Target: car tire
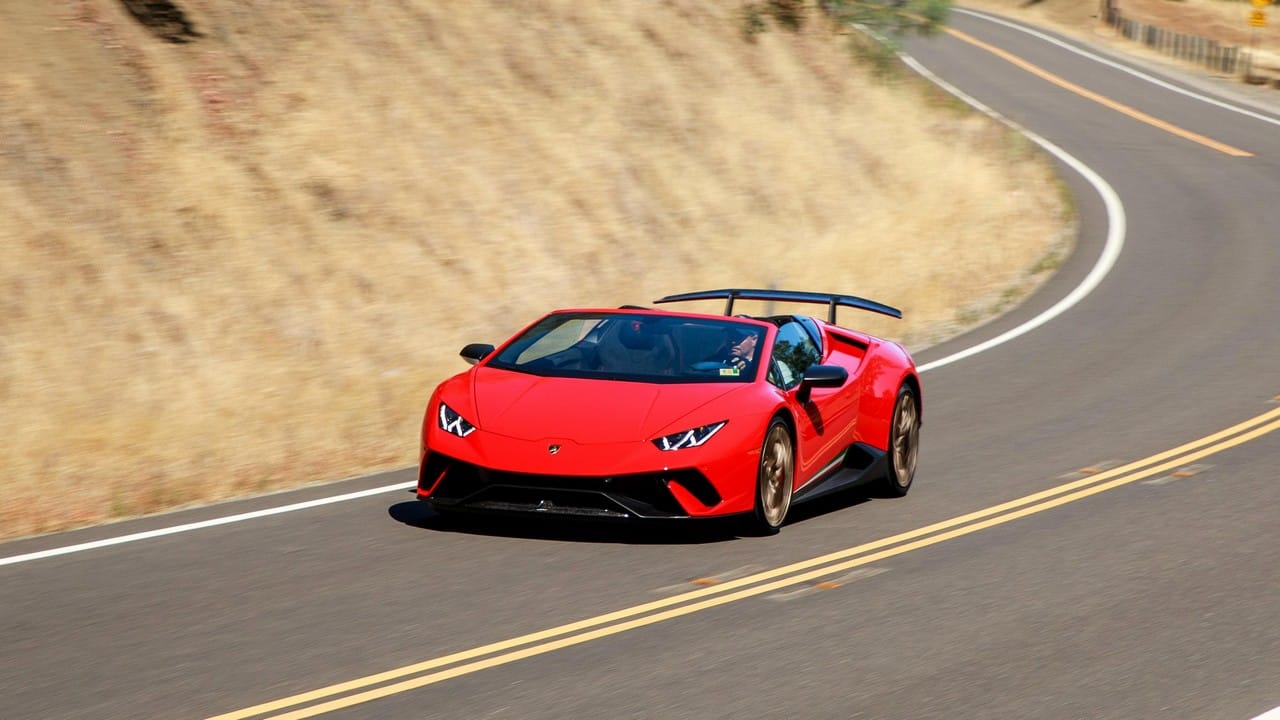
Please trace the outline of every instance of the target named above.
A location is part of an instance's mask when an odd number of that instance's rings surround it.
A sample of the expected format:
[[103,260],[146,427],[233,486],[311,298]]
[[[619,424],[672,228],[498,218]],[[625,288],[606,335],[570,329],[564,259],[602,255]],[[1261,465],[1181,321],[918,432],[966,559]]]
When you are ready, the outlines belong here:
[[754,530],[759,534],[767,535],[776,533],[784,522],[791,503],[794,481],[794,464],[795,460],[794,445],[789,427],[781,417],[774,417],[765,434],[758,467],[754,510],[752,515]]
[[904,383],[898,391],[890,426],[889,443],[887,451],[887,471],[882,486],[886,494],[892,497],[901,497],[907,494],[912,485],[918,460],[920,419],[919,406],[915,392],[910,385]]

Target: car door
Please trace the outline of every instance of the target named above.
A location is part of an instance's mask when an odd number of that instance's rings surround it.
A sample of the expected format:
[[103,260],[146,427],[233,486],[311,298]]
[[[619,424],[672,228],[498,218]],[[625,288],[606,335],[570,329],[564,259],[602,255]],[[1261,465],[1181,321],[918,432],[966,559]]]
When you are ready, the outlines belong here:
[[854,409],[848,401],[849,394],[838,388],[814,388],[802,402],[798,395],[804,371],[811,365],[820,363],[824,355],[819,340],[798,318],[780,322],[771,350],[767,380],[785,393],[796,421],[796,452],[795,485],[797,489],[814,478],[818,473],[837,460],[848,444]]

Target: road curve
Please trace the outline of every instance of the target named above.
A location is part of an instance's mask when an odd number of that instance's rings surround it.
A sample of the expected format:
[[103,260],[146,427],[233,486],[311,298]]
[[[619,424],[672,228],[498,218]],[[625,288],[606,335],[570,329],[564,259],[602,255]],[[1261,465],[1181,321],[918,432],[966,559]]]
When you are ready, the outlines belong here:
[[[403,489],[413,481],[408,471],[0,546],[5,557],[367,490],[348,500],[0,567],[0,718],[333,717],[337,718],[794,717],[905,717],[1253,718],[1280,704],[1280,529],[1274,461],[1280,451],[1280,236],[1275,198],[1280,197],[1280,114],[1254,108],[1247,115],[1169,88],[1202,91],[1161,74],[1165,87],[1012,26],[976,14],[956,13],[953,34],[910,44],[911,54],[943,79],[1083,162],[1114,188],[1127,218],[1123,252],[1089,293],[1042,325],[974,356],[927,371],[924,443],[916,489],[903,501],[848,497],[801,513],[775,538],[737,539],[711,529],[601,530],[540,526],[436,527]],[[1063,165],[1082,222],[1079,246],[1054,279],[1012,313],[916,358],[924,366],[1022,326],[1067,298],[1099,263],[1109,231],[1105,203],[1093,184]],[[1249,153],[1237,156],[1189,138],[1189,133]]]

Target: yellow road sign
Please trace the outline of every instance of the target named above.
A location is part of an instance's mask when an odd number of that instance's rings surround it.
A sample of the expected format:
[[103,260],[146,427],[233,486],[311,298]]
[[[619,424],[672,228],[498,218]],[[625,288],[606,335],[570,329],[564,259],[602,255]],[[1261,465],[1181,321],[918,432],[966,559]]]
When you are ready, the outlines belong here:
[[1266,13],[1261,10],[1253,10],[1251,12],[1249,24],[1254,27],[1266,27]]

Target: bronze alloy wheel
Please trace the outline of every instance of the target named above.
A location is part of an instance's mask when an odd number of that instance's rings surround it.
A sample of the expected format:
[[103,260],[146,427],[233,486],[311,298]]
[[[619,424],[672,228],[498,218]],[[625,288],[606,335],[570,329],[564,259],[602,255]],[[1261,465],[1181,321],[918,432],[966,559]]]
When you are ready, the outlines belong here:
[[794,456],[792,440],[786,424],[780,419],[775,419],[767,431],[762,449],[758,478],[758,490],[756,517],[762,529],[769,532],[775,531],[783,523],[791,503],[794,475]]
[[913,481],[918,459],[920,419],[915,395],[910,386],[904,385],[900,390],[896,401],[890,434],[890,461],[888,489],[895,495],[901,496],[907,493]]

